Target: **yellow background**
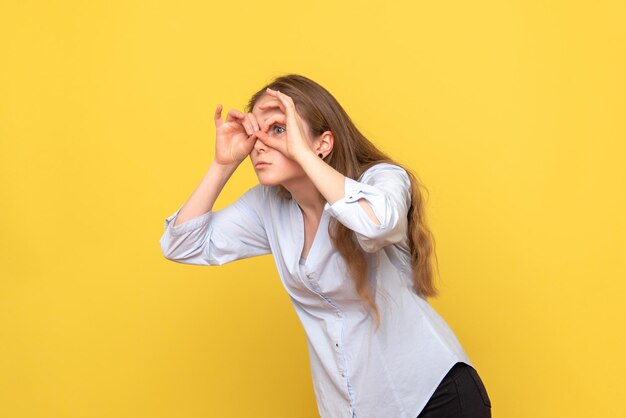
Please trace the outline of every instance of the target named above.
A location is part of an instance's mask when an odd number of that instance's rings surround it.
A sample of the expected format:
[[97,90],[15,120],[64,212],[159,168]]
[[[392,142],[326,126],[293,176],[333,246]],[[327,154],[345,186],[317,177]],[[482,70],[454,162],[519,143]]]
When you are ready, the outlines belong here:
[[[317,417],[304,333],[268,255],[219,267],[185,266],[164,259],[158,244],[166,218],[190,196],[210,164],[214,150],[213,112],[217,104],[242,109],[250,95],[273,77],[291,72],[305,75],[328,87],[371,141],[416,171],[429,190],[427,215],[436,238],[441,296],[430,301],[450,324],[477,367],[492,400],[494,417],[624,417],[626,254],[625,10],[622,1],[547,1],[367,2],[189,2],[125,1],[57,2],[4,0],[0,6],[0,416],[10,418],[75,418]],[[249,162],[245,162],[221,195],[216,208],[223,207],[257,182]]]

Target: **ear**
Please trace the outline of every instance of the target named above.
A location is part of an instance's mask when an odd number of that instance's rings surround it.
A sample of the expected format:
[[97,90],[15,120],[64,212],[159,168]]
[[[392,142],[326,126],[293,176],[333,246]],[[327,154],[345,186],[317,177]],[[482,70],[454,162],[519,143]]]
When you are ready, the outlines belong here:
[[325,158],[332,150],[334,146],[334,137],[331,131],[326,131],[318,137],[315,141],[314,145],[314,149],[316,154],[323,154]]

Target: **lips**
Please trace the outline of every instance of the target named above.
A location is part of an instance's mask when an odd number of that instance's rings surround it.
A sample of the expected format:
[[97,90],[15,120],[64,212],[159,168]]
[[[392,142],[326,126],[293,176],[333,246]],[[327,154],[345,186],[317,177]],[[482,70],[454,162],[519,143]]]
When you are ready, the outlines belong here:
[[260,161],[255,164],[255,168],[256,168],[264,167],[269,165],[271,164],[263,161]]

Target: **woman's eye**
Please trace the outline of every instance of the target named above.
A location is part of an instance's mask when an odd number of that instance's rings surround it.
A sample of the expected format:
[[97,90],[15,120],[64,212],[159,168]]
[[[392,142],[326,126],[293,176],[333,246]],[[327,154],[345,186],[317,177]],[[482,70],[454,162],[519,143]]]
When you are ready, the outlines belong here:
[[274,125],[273,127],[275,132],[279,134],[281,134],[285,132],[285,128],[281,126],[277,125]]

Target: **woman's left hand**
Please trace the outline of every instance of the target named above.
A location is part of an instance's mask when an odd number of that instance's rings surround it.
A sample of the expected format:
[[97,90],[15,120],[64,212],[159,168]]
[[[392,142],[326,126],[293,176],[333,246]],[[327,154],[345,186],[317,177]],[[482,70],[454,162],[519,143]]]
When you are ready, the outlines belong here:
[[[256,132],[257,137],[266,145],[279,151],[292,160],[296,160],[307,152],[313,151],[308,141],[304,124],[302,119],[297,112],[292,98],[276,90],[268,89],[265,91],[271,96],[275,97],[278,101],[270,101],[260,106],[260,110],[275,107],[279,108],[284,113],[274,115],[267,119],[263,124],[261,131]],[[285,135],[281,138],[276,138],[267,134],[268,129],[277,123],[285,125]]]

